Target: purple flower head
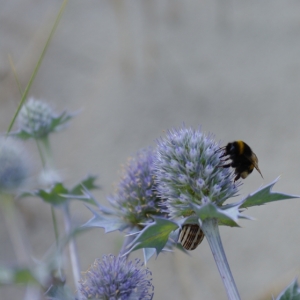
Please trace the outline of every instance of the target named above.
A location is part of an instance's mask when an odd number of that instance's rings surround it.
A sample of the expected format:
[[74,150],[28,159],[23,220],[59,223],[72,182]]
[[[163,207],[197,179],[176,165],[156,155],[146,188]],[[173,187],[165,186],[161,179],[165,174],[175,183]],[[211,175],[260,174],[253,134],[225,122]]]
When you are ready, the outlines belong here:
[[96,259],[94,263],[86,273],[85,278],[80,281],[79,291],[80,291],[83,300],[90,299],[115,300],[149,300],[153,298],[154,290],[152,283],[151,273],[148,268],[144,268],[139,259],[127,262],[125,257],[116,257],[112,254],[107,256],[103,256],[103,259]]
[[193,214],[190,203],[200,205],[204,203],[203,199],[213,202],[220,205],[228,198],[234,196],[237,192],[237,186],[233,182],[233,175],[229,169],[220,168],[220,154],[215,152],[220,148],[211,135],[206,135],[201,132],[202,131],[184,127],[178,130],[173,130],[169,131],[166,137],[158,141],[157,154],[155,164],[155,174],[158,193],[161,198],[166,199],[166,205],[169,211],[170,217],[188,216]]
[[165,216],[165,208],[161,199],[157,195],[154,177],[154,152],[151,148],[140,150],[135,157],[130,159],[124,169],[122,177],[117,187],[116,193],[107,199],[115,209],[116,214],[131,228],[136,227],[141,227],[141,223],[148,223],[152,216]]
[[10,193],[18,191],[24,184],[27,180],[29,176],[30,171],[28,163],[28,159],[25,153],[21,143],[15,141],[10,138],[1,138],[0,141],[0,193]]

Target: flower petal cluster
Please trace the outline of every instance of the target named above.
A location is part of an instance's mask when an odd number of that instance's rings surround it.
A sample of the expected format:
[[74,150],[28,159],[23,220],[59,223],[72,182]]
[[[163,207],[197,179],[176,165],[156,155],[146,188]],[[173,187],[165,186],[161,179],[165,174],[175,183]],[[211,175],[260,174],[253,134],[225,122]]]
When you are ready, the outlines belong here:
[[13,140],[9,138],[1,138],[0,141],[0,193],[10,193],[19,189],[24,184],[27,179],[29,175],[29,167],[27,163],[27,159],[23,149],[20,144]]
[[157,195],[154,177],[154,157],[155,153],[152,148],[147,148],[139,151],[135,157],[130,159],[123,172],[122,177],[117,187],[116,193],[107,199],[115,209],[115,213],[129,226],[126,227],[140,227],[142,222],[143,223],[149,222],[149,218],[152,216],[165,216],[164,206],[162,200]]
[[26,104],[24,104],[18,116],[19,126],[22,130],[35,137],[36,138],[41,138],[47,136],[52,130],[52,126],[51,128],[52,121],[56,116],[51,108],[47,103],[37,100],[30,98]]
[[79,290],[84,300],[89,299],[116,300],[149,300],[153,298],[154,290],[152,283],[151,272],[146,268],[144,268],[142,263],[137,259],[134,261],[127,262],[125,257],[116,257],[112,254],[107,256],[103,256],[103,259],[96,259],[94,263],[85,275],[85,279],[80,281]]
[[220,206],[228,197],[236,196],[238,184],[233,184],[233,173],[228,169],[220,168],[220,158],[219,146],[215,141],[212,135],[207,135],[198,130],[184,127],[178,130],[173,130],[169,131],[166,137],[158,141],[157,154],[155,164],[155,173],[158,193],[163,199],[167,199],[166,203],[171,217],[188,216],[193,214],[192,204],[200,205],[209,202],[213,202]]

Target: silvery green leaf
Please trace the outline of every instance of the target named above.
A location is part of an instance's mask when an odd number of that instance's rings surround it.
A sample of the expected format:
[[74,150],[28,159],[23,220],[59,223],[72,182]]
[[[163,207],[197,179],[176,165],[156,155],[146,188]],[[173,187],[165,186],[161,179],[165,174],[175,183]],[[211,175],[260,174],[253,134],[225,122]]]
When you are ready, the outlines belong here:
[[227,208],[224,209],[211,202],[209,202],[200,206],[193,204],[192,206],[193,210],[202,222],[206,219],[210,218],[217,219],[219,224],[220,225],[224,225],[234,227],[239,227],[238,223],[238,219],[243,218],[249,219],[249,217],[247,217],[241,214],[239,210],[240,207],[243,202],[241,202],[231,205]]
[[181,227],[186,224],[199,224],[200,226],[199,221],[199,217],[195,214],[192,215],[178,221],[178,223]]
[[55,117],[52,118],[50,128],[51,126],[52,131],[58,131],[62,129],[70,119],[71,119],[77,114],[75,113],[68,113],[67,111],[63,111],[59,116]]
[[33,192],[27,192],[22,194],[23,197],[28,196],[39,196],[42,200],[55,206],[59,206],[65,204],[68,200],[76,199],[90,204],[97,205],[95,200],[89,191],[89,189],[94,189],[98,187],[95,184],[96,176],[90,176],[85,179],[79,183],[73,188],[69,190],[60,182],[54,184],[51,188],[47,189],[40,189]]
[[32,135],[26,131],[22,130],[20,130],[18,131],[9,133],[9,136],[18,138],[22,140],[26,140],[33,137],[32,136]]
[[40,189],[36,191],[35,190],[32,194],[39,197],[46,202],[51,204],[55,206],[57,206],[67,203],[65,202],[69,200],[67,198],[62,196],[64,194],[68,194],[68,190],[66,189],[62,183],[57,183],[54,185],[49,189]]
[[285,290],[280,293],[276,299],[277,300],[300,300],[300,290],[296,278]]
[[86,223],[82,225],[82,228],[92,228],[97,227],[104,228],[106,233],[118,230],[121,231],[125,230],[128,226],[128,224],[127,223],[122,221],[122,219],[116,216],[112,215],[107,215],[102,213],[99,213],[93,209],[89,207],[88,207],[91,212],[93,213],[93,217]]
[[21,268],[15,267],[17,268],[0,267],[0,285],[15,284],[38,284],[38,283],[33,273],[30,269],[26,268]]
[[70,190],[70,194],[75,195],[82,195],[84,191],[83,188],[83,187],[88,190],[98,189],[99,188],[95,183],[97,176],[92,176],[90,175],[85,179],[80,182],[76,185]]
[[156,249],[154,248],[143,248],[144,261],[146,265],[147,263],[150,259],[151,257],[155,255],[156,251]]
[[65,285],[63,284],[53,284],[50,288],[45,295],[45,297],[46,295],[48,300],[76,300],[76,299],[73,294],[72,296],[71,290]]
[[272,192],[272,189],[276,182],[278,181],[279,177],[276,179],[268,185],[262,188],[246,197],[243,201],[243,204],[239,207],[242,208],[249,208],[247,207],[262,205],[266,203],[282,200],[296,198],[300,198],[300,196],[294,195],[285,194],[285,193]]
[[154,222],[146,226],[137,236],[132,242],[129,246],[130,250],[124,255],[126,255],[135,250],[143,248],[155,248],[157,255],[161,252],[167,243],[169,238],[170,233],[178,228],[179,226],[177,223],[164,218],[154,217]]

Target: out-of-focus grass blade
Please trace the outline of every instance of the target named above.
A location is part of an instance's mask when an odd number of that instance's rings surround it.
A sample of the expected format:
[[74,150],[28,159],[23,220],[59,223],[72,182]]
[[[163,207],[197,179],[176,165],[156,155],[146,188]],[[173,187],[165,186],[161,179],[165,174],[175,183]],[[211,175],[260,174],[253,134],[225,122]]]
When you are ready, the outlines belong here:
[[[32,85],[36,75],[42,62],[51,40],[57,27],[60,20],[63,12],[68,1],[69,0],[64,0],[62,4],[53,26],[47,40],[42,52],[37,63],[29,81],[24,91],[24,93],[22,93],[22,98],[20,102],[13,118],[11,122],[7,131],[6,135],[8,135],[11,130],[20,111],[27,97],[29,91]],[[17,79],[17,83],[20,91],[21,91],[20,86]],[[14,74],[15,78],[17,77]]]
[[21,96],[22,97],[23,92],[16,72],[15,66],[12,59],[11,55],[9,53],[8,57],[11,68],[16,82]]

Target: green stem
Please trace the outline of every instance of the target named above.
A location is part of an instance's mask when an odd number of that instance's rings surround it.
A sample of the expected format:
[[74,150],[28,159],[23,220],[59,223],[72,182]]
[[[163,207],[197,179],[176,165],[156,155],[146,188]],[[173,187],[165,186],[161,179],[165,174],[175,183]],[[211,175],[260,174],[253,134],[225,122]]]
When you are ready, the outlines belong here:
[[54,229],[56,244],[58,246],[59,233],[58,232],[57,220],[54,208],[51,204],[51,212],[53,225]]
[[42,162],[44,170],[48,170],[53,168],[54,163],[53,162],[53,158],[51,149],[48,135],[44,137],[36,140],[37,145]]
[[218,220],[213,218],[206,218],[202,223],[201,228],[205,234],[211,249],[214,259],[216,263],[222,280],[226,290],[227,294],[229,300],[241,300],[233,277],[227,260],[220,236],[218,224]]
[[[69,241],[69,249],[70,259],[72,267],[73,277],[76,288],[78,288],[78,284],[80,279],[80,266],[78,254],[77,247],[74,237],[72,236]],[[69,236],[70,235],[72,231],[71,216],[70,217],[69,202],[64,205],[63,211],[64,215],[65,231],[67,236]],[[77,296],[80,297],[80,295]]]

